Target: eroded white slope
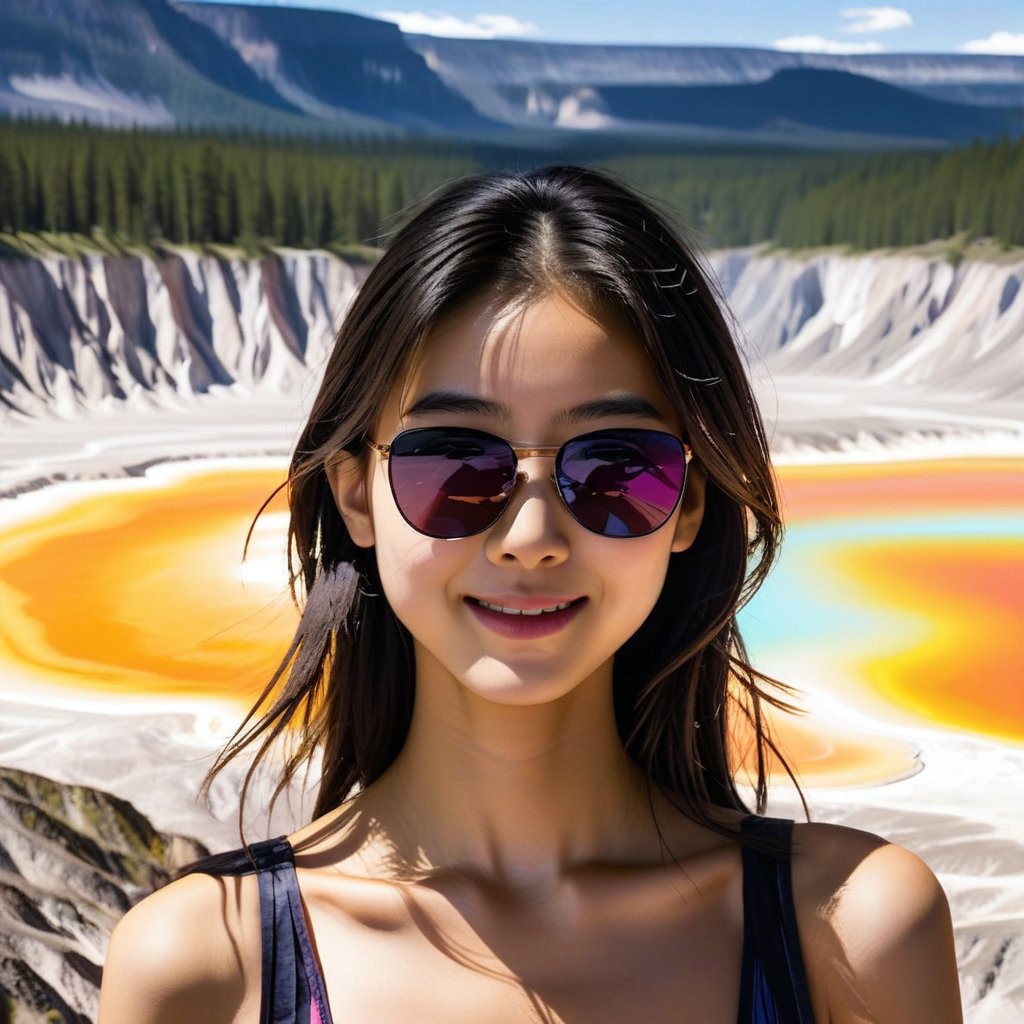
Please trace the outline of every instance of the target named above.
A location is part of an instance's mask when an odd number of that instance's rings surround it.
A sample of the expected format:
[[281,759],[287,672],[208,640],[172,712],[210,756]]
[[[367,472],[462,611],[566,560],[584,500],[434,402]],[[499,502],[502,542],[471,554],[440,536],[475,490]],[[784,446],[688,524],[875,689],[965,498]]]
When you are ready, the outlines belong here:
[[1007,263],[967,261],[954,265],[945,260],[912,255],[823,255],[807,258],[755,254],[753,250],[735,250],[714,255],[712,262],[734,313],[747,336],[751,352],[773,376],[809,375],[996,400],[1024,397],[1024,259]]
[[332,344],[336,327],[359,282],[356,269],[327,253],[284,251],[259,260],[223,260],[184,251],[157,259],[92,255],[78,259],[55,256],[30,260],[0,259],[0,404],[9,413],[36,416],[50,411],[67,417],[83,410],[174,405],[176,400],[228,386],[272,394],[291,393],[321,366]]

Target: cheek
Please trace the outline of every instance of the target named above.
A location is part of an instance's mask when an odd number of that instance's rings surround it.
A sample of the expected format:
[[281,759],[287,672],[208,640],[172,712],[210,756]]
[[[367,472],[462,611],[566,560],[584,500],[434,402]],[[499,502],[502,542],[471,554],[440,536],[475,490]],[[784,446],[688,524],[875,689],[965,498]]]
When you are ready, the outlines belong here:
[[377,544],[377,564],[385,596],[400,619],[405,620],[409,609],[429,602],[427,595],[433,588],[437,565],[436,560],[429,556],[429,539],[421,538],[404,545],[396,542],[397,538],[393,537]]
[[671,531],[665,528],[648,537],[618,541],[621,546],[606,553],[606,586],[625,631],[631,636],[647,618],[659,598],[667,573],[671,551]]

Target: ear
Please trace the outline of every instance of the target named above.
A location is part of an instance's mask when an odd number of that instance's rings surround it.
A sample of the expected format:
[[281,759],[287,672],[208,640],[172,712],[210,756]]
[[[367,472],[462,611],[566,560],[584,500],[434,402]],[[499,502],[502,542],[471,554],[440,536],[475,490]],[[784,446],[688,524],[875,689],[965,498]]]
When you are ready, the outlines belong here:
[[673,553],[685,551],[693,544],[702,521],[705,501],[706,475],[701,465],[694,459],[688,464],[684,491],[680,504],[680,510],[674,533],[671,549]]
[[338,510],[354,543],[361,547],[368,548],[374,545],[374,532],[368,497],[367,466],[362,458],[345,451],[325,460],[324,469]]

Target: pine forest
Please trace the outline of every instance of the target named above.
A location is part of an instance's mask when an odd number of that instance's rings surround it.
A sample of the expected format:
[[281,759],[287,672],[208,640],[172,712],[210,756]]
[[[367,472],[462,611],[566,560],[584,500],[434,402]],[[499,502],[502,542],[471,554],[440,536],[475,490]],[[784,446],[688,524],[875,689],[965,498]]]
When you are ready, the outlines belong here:
[[1024,138],[932,151],[818,152],[747,149],[628,151],[593,140],[555,152],[425,140],[394,141],[287,138],[191,131],[117,130],[52,122],[2,121],[0,125],[0,230],[5,250],[19,233],[101,236],[113,245],[231,245],[254,251],[273,246],[341,248],[384,245],[389,231],[419,196],[452,176],[482,170],[563,161],[594,163],[620,173],[666,202],[706,246],[734,246],[770,242],[789,249],[838,244],[858,249],[915,245],[952,237],[991,238],[1006,246],[1024,244]]

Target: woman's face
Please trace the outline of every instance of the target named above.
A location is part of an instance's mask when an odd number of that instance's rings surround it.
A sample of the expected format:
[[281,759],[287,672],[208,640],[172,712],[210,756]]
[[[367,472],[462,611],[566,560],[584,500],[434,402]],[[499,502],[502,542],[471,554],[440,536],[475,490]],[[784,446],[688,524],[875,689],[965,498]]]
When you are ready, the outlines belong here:
[[[555,700],[587,681],[610,681],[613,655],[646,618],[660,594],[671,552],[687,549],[695,537],[702,510],[703,482],[691,468],[684,498],[665,525],[645,537],[613,538],[589,532],[573,519],[554,489],[551,457],[525,457],[518,466],[529,478],[518,482],[499,520],[481,534],[454,540],[433,539],[415,531],[401,516],[389,487],[386,463],[372,450],[364,460],[348,459],[329,473],[336,500],[356,544],[374,546],[385,596],[414,639],[418,687],[452,681],[493,702],[530,705]],[[522,446],[556,446],[581,433],[616,427],[647,428],[679,434],[679,424],[636,338],[617,315],[590,313],[560,293],[551,293],[509,313],[485,296],[441,320],[429,334],[410,373],[392,393],[376,425],[374,440],[386,444],[406,428],[452,426],[481,429]],[[568,605],[567,609],[528,617],[515,612]]]

